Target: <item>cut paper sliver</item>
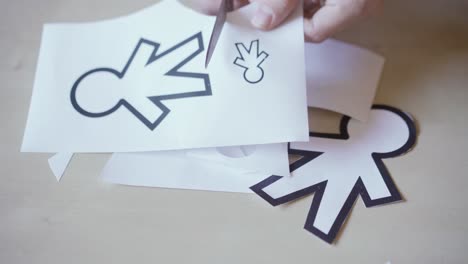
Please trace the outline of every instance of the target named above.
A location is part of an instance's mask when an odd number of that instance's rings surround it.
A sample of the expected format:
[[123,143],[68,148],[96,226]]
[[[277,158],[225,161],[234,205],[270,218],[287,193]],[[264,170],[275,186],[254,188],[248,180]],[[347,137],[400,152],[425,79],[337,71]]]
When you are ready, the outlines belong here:
[[49,166],[55,177],[59,182],[64,173],[70,161],[74,154],[72,153],[65,152],[61,152],[56,154],[50,158],[48,160]]

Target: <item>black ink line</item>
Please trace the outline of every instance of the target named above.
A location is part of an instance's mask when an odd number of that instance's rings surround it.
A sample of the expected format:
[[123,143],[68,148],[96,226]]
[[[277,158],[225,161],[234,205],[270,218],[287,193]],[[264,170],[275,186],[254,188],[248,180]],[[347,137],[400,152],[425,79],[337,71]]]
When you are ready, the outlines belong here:
[[[264,51],[260,52],[260,44],[258,39],[256,40],[251,41],[249,48],[246,47],[243,43],[239,42],[240,43],[235,43],[235,45],[240,57],[236,57],[236,58],[233,63],[235,65],[240,67],[244,69],[243,78],[249,83],[254,84],[258,83],[263,80],[264,76],[264,71],[261,65],[269,56],[269,54],[268,53]],[[261,77],[258,80],[252,81],[247,78],[247,73],[249,69],[248,67],[241,65],[243,64],[238,63],[239,60],[245,61],[245,59],[241,52],[238,46],[242,46],[248,53],[249,55],[252,51],[252,47],[255,42],[257,43],[257,49],[256,53],[257,59],[261,54],[265,54],[265,58],[264,58],[258,63],[256,67],[260,69],[261,73]]]
[[[210,79],[208,74],[183,72],[179,71],[180,68],[204,51],[204,47],[202,33],[199,32],[194,35],[159,54],[157,53],[159,50],[160,44],[143,38],[140,39],[126,64],[121,72],[111,68],[99,68],[91,70],[79,77],[72,87],[70,97],[73,107],[81,114],[85,116],[94,118],[106,116],[113,113],[122,106],[126,108],[151,130],[154,130],[163,120],[167,116],[171,110],[164,105],[161,101],[175,99],[204,96],[211,96],[212,94]],[[99,113],[88,112],[79,105],[76,98],[76,92],[81,82],[88,76],[97,72],[106,72],[114,75],[121,79],[124,77],[133,60],[140,48],[142,44],[147,44],[153,46],[154,48],[153,52],[148,60],[146,66],[152,63],[193,40],[197,40],[198,45],[198,49],[188,57],[167,72],[165,75],[169,76],[193,78],[202,79],[204,82],[205,90],[192,92],[187,92],[175,94],[148,97],[155,105],[161,109],[163,113],[156,121],[152,122],[142,115],[140,112],[124,99],[120,99],[116,105],[109,110]]]

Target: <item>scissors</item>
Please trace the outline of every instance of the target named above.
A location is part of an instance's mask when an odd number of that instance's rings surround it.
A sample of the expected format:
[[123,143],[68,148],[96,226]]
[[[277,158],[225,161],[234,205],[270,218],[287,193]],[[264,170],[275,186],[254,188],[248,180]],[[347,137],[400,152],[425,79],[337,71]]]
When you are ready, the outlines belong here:
[[234,0],[221,0],[220,6],[218,11],[213,29],[211,35],[206,55],[205,62],[205,68],[209,66],[208,65],[214,52],[217,43],[222,31],[224,25],[226,21],[227,13],[234,10]]

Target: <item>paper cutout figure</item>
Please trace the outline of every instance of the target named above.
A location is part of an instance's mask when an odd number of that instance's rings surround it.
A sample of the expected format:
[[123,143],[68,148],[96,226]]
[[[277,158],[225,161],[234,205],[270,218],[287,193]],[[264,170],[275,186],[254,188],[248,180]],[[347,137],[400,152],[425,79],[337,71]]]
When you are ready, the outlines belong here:
[[392,107],[380,105],[375,105],[370,114],[368,122],[364,123],[345,117],[341,120],[340,134],[311,133],[309,142],[301,143],[291,143],[289,153],[303,157],[290,165],[291,177],[271,176],[251,187],[253,191],[273,206],[289,202],[310,194],[315,193],[304,228],[327,242],[332,243],[350,211],[359,194],[367,207],[384,204],[401,200],[401,197],[381,159],[399,156],[410,150],[416,142],[416,131],[415,126],[411,118],[401,111]]
[[[200,32],[162,52],[158,51],[160,44],[141,38],[121,73],[113,68],[100,68],[91,70],[80,76],[73,86],[71,92],[71,101],[74,108],[83,115],[90,117],[102,117],[113,113],[121,107],[125,107],[150,129],[154,130],[171,111],[161,101],[166,100],[202,96],[208,96],[212,95],[209,74],[182,72],[178,70],[204,50],[202,34]],[[177,83],[171,83],[169,78],[166,82],[161,77],[155,67],[164,68],[173,64],[175,59],[178,63],[167,71],[162,73],[163,76],[174,77],[181,77],[199,79],[203,81],[203,89],[186,92],[177,92],[180,88]],[[120,90],[121,98],[114,98],[115,105],[103,105],[104,100],[97,100],[93,98],[104,98],[114,93],[108,89]],[[78,101],[77,94],[82,89],[86,100]],[[160,88],[161,84],[172,87],[170,92]],[[87,90],[86,84],[89,88],[101,85],[99,90]],[[148,82],[148,79],[152,80],[156,77],[158,81]],[[130,86],[135,83],[141,84],[138,86]],[[178,58],[184,59],[179,62]]]
[[236,48],[240,56],[235,59],[234,64],[244,69],[243,78],[248,82],[252,84],[258,83],[263,79],[264,75],[264,71],[261,65],[269,55],[269,54],[264,51],[260,51],[259,44],[259,40],[253,40],[248,48],[242,43],[236,43]]

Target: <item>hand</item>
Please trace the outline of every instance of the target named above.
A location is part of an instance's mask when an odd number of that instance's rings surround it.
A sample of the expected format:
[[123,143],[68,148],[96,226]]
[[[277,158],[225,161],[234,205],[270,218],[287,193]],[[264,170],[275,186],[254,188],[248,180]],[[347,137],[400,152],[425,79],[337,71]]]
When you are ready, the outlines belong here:
[[[377,13],[383,5],[383,0],[308,0],[304,0],[304,33],[306,41],[315,42],[321,42],[353,22],[358,19],[364,17]],[[300,0],[250,0],[250,2],[256,2],[260,5],[251,20],[252,25],[263,30],[270,30],[281,24],[296,7],[300,2]],[[207,14],[214,15],[218,11],[220,0],[192,0],[196,9]],[[235,8],[238,8],[249,3],[249,0],[234,0]]]

